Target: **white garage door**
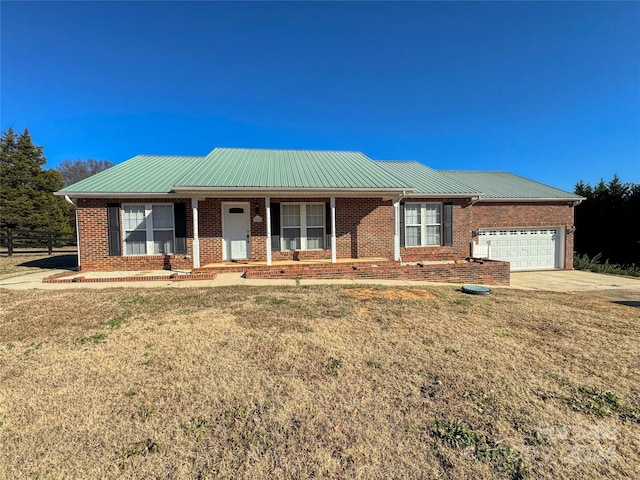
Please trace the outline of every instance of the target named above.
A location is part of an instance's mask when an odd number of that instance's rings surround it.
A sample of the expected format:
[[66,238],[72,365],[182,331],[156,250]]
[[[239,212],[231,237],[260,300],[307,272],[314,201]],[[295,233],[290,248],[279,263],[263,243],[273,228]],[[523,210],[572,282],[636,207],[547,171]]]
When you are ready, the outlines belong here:
[[489,258],[499,260],[510,261],[510,270],[545,270],[563,267],[560,260],[562,242],[560,238],[562,232],[561,228],[519,228],[504,230],[479,230],[478,234],[479,238],[478,243],[482,245],[490,245],[490,253]]

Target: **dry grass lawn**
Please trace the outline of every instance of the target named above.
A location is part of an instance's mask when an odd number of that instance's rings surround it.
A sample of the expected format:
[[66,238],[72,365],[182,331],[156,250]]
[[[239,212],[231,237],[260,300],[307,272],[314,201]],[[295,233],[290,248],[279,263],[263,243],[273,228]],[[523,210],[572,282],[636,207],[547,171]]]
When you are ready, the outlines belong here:
[[560,294],[499,289],[491,296],[468,296],[450,287],[396,288],[300,287],[124,290],[0,291],[0,478],[241,478],[245,479],[336,478],[449,478],[510,479],[640,478],[640,310],[588,294]]

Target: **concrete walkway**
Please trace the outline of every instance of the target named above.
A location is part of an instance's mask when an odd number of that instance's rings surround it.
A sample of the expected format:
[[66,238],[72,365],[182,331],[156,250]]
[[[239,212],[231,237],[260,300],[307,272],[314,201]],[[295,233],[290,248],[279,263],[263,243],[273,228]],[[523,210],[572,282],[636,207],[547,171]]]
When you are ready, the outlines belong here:
[[[42,283],[43,279],[55,274],[65,272],[65,270],[47,270],[0,280],[0,288],[19,290],[31,290],[35,289],[48,290],[122,288],[168,288],[212,287],[241,285],[252,286],[295,286],[297,281],[290,279],[274,280],[252,279],[248,280],[241,277],[241,273],[228,273],[218,274],[216,278],[207,280],[119,282],[115,281],[95,283]],[[640,279],[599,274],[581,271],[545,271],[541,272],[515,272],[511,274],[511,287],[497,287],[531,290],[544,290],[562,292],[625,290],[625,298],[640,300]],[[455,285],[459,284],[396,280],[337,279],[333,280],[319,279],[301,279],[299,285],[375,285],[398,286]],[[122,272],[122,276],[131,276],[132,272]]]
[[[174,288],[240,286],[296,286],[296,281],[292,279],[243,279],[240,272],[219,274],[213,279],[173,281],[169,280],[139,281],[124,281],[64,283],[42,283],[42,279],[56,274],[65,272],[65,270],[48,270],[48,271],[22,275],[0,280],[0,288],[4,288],[16,290],[31,290],[35,289],[44,290],[91,289],[120,288]],[[394,286],[455,285],[457,284],[397,280],[355,279],[301,279],[299,285],[381,285]],[[133,272],[122,272],[122,276],[131,276]]]

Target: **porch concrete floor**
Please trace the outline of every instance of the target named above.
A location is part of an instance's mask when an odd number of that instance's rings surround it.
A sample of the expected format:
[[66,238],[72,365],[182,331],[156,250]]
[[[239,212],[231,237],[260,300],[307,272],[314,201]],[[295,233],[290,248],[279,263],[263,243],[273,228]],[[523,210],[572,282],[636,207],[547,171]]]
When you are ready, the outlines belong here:
[[[235,262],[229,261],[201,265],[200,269],[213,268],[234,268],[246,266],[267,266],[267,261],[239,261]],[[330,259],[317,259],[313,260],[291,260],[273,261],[271,266],[303,265],[324,264],[331,264]],[[355,263],[378,263],[390,261],[388,259],[376,257],[369,257],[365,258],[359,258],[355,259],[351,258],[341,258],[337,259],[336,264]]]

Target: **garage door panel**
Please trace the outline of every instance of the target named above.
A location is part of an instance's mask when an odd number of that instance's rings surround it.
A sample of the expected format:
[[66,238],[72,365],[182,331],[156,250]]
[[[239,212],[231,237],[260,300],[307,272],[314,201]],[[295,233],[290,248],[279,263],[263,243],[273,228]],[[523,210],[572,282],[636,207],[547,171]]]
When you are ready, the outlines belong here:
[[524,228],[505,230],[479,230],[479,244],[484,245],[491,244],[491,253],[490,258],[500,260],[510,261],[511,270],[523,270],[552,269],[559,265],[558,259],[559,249],[556,243],[558,229]]

